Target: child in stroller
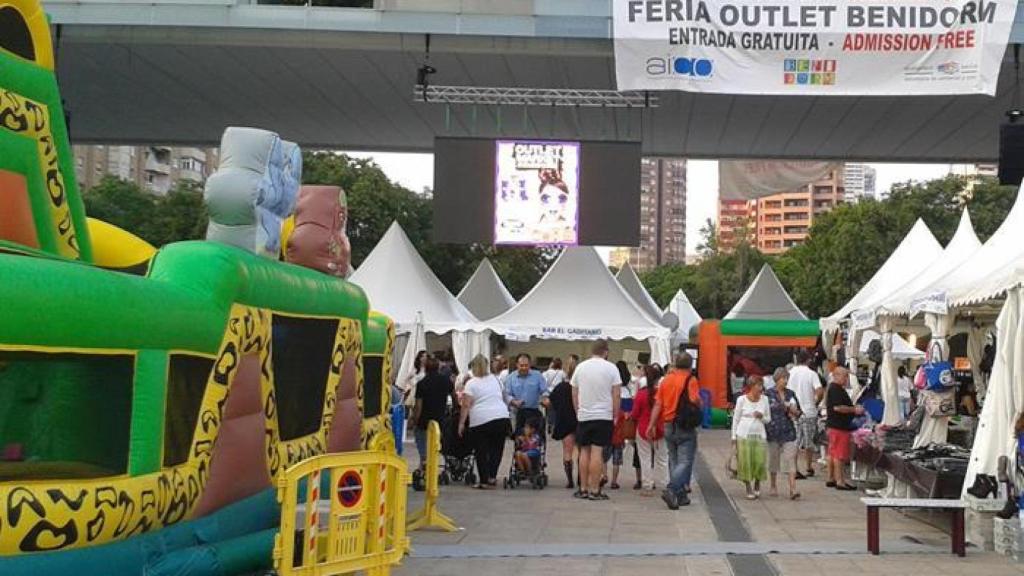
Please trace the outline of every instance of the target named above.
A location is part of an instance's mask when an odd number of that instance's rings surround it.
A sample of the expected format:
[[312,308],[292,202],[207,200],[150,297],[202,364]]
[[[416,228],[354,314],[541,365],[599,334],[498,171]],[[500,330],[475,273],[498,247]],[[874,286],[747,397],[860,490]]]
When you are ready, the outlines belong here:
[[533,489],[543,489],[547,484],[547,476],[545,472],[545,458],[546,444],[545,439],[542,435],[544,418],[530,418],[525,421],[521,431],[515,438],[515,449],[512,469],[509,475],[503,482],[504,488],[513,488],[525,481],[529,481]]

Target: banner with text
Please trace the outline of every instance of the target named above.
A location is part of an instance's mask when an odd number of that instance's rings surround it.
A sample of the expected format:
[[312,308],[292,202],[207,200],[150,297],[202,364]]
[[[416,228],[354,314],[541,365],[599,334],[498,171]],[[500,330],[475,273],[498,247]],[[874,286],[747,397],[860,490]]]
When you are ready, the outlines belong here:
[[994,95],[1018,0],[908,0],[892,1],[846,0],[613,0],[614,46],[618,90],[681,90],[695,92],[769,95],[916,95],[980,93]]
[[840,163],[821,161],[741,160],[722,160],[718,162],[719,170],[719,198],[723,200],[749,200],[784,192],[791,192],[801,189],[807,185],[827,177],[833,171],[841,167]]

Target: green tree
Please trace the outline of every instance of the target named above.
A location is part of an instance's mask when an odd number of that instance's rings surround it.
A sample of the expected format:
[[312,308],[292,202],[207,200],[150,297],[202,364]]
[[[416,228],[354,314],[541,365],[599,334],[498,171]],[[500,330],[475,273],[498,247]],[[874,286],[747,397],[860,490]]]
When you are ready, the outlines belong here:
[[827,316],[842,307],[876,272],[896,248],[918,218],[922,218],[939,241],[944,244],[952,238],[964,207],[969,209],[976,232],[982,241],[986,240],[1004,220],[1016,196],[1016,188],[999,186],[994,179],[988,178],[975,182],[960,176],[950,176],[925,182],[908,182],[893,186],[889,198],[883,201],[865,200],[855,204],[842,206],[815,219],[806,241],[777,258],[776,270],[798,305],[812,317]]
[[665,306],[679,288],[684,290],[696,310],[705,318],[722,318],[738,300],[763,265],[769,260],[751,244],[749,234],[740,234],[735,238],[733,247],[727,250],[720,244],[714,222],[709,219],[701,229],[702,240],[699,247],[700,261],[694,265],[672,264],[659,267],[641,276],[641,280],[659,305]]
[[203,184],[185,180],[181,180],[166,195],[158,200],[158,229],[163,235],[158,245],[179,241],[205,239],[208,222],[208,215],[203,198]]
[[158,211],[158,197],[147,192],[134,183],[111,176],[105,176],[98,184],[84,193],[83,198],[86,214],[91,217],[104,221],[124,229],[153,244],[157,244],[160,237],[156,224]]
[[83,194],[83,200],[88,216],[102,220],[131,232],[155,246],[162,246],[168,243],[185,240],[200,239],[204,237],[207,223],[207,215],[203,201],[201,184],[187,181],[180,181],[164,196],[158,196],[143,189],[135,183],[107,175],[95,186]]

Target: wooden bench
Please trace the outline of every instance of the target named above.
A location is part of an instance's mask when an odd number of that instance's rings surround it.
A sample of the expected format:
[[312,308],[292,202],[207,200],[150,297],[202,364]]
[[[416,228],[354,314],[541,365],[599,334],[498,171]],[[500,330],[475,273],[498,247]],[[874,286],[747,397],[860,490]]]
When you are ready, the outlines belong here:
[[964,558],[966,551],[964,513],[967,504],[961,500],[942,499],[884,498],[877,498],[865,497],[860,499],[867,508],[867,548],[871,554],[876,555],[880,554],[879,541],[879,508],[908,509],[935,509],[948,510],[951,514],[952,521],[951,542],[952,553]]

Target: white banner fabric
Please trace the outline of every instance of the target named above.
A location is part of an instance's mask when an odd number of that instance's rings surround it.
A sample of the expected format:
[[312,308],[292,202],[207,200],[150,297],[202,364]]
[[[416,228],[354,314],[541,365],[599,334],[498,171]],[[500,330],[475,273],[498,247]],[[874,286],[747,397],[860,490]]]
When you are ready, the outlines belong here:
[[1017,6],[1017,0],[775,0],[613,0],[613,33],[618,90],[679,90],[695,92],[768,95],[913,95],[994,94]]
[[813,161],[743,160],[720,160],[719,165],[719,197],[724,200],[749,200],[784,192],[796,191],[811,183],[826,177],[831,171],[839,168],[841,163]]

